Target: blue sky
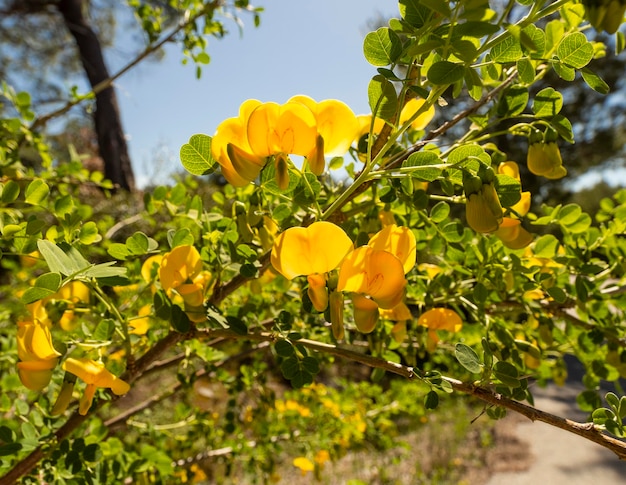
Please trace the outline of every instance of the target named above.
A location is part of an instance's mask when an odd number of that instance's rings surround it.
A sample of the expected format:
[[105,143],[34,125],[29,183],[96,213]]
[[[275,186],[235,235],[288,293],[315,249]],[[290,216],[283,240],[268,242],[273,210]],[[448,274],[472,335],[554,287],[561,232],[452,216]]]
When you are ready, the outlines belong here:
[[[209,38],[210,64],[204,67],[201,79],[196,80],[194,65],[183,66],[181,48],[176,45],[169,46],[163,61],[146,63],[122,77],[116,83],[124,127],[127,134],[134,168],[140,185],[148,179],[160,183],[171,181],[168,174],[180,167],[178,149],[195,133],[212,134],[223,119],[237,115],[239,105],[248,98],[282,103],[294,94],[306,94],[318,100],[332,98],[343,100],[357,113],[368,113],[367,86],[376,69],[365,61],[362,51],[363,36],[368,32],[367,22],[381,15],[387,17],[398,16],[397,2],[387,0],[259,0],[253,4],[265,7],[259,28],[254,28],[251,16],[242,15],[245,25],[242,37],[234,23],[226,21],[229,34],[222,39]],[[111,70],[129,60],[112,55]]]

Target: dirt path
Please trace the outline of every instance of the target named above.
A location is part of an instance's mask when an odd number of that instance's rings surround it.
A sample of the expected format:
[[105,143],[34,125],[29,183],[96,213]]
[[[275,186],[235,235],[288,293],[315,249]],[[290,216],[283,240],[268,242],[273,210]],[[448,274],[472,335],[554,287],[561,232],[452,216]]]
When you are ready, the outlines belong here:
[[[624,483],[626,475],[626,462],[621,461],[610,451],[596,444],[572,434],[544,423],[525,421],[519,422],[515,430],[516,437],[529,444],[531,457],[530,467],[522,471],[508,471],[493,474],[486,485],[526,485],[532,483],[542,483],[548,485],[558,485],[562,484],[573,485],[598,485]],[[578,410],[575,399],[582,388],[569,383],[566,387],[551,385],[544,389],[533,390],[536,408],[578,421],[586,421],[586,415]]]

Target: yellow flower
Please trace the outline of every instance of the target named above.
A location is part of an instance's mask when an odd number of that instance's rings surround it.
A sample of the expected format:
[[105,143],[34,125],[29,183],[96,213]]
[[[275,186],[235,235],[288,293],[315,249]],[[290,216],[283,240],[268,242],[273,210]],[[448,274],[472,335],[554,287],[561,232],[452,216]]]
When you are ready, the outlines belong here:
[[450,309],[439,307],[427,311],[420,316],[418,322],[419,324],[428,328],[428,332],[429,348],[432,350],[439,340],[437,333],[437,331],[442,330],[458,333],[462,328],[463,323],[459,315],[454,311]]
[[493,184],[488,184],[483,184],[481,189],[477,192],[468,195],[466,205],[466,219],[469,226],[478,233],[490,233],[496,231],[503,218],[503,211]]
[[315,471],[315,466],[312,461],[305,457],[298,457],[293,460],[294,466],[300,469],[301,473],[303,476],[310,472]]
[[182,285],[192,280],[199,275],[202,269],[202,261],[200,255],[193,245],[182,245],[176,247],[171,251],[163,256],[159,270],[159,277],[162,287],[166,291],[172,289],[176,289]]
[[567,170],[563,166],[560,151],[556,142],[552,141],[548,142],[541,141],[532,143],[529,146],[527,154],[527,165],[530,172],[536,175],[545,177],[549,179],[559,179],[563,177],[567,174]]
[[[406,103],[402,109],[399,120],[400,126],[410,119],[423,107],[425,100],[418,98],[413,98]],[[411,128],[414,130],[423,130],[433,118],[435,114],[435,108],[431,105],[430,107],[415,118],[411,123]]]
[[495,234],[499,238],[500,238],[505,246],[511,249],[520,249],[529,245],[533,240],[533,235],[521,226],[521,220],[505,217],[499,227]]
[[70,358],[65,360],[62,366],[64,370],[76,376],[87,384],[86,388],[79,402],[79,414],[86,415],[91,405],[97,388],[110,388],[114,394],[119,395],[126,394],[130,389],[130,385],[113,374],[104,367],[104,364],[85,358]]
[[368,245],[373,248],[387,251],[394,255],[402,262],[405,274],[409,272],[415,265],[416,261],[416,240],[412,231],[407,227],[392,224],[386,226],[380,231],[370,238]]
[[298,102],[289,102],[282,105],[272,102],[268,102],[259,105],[252,111],[248,120],[247,129],[248,141],[253,154],[260,157],[267,157],[281,153],[307,156],[315,145],[317,133],[315,116],[309,108]]
[[307,107],[315,115],[317,134],[315,146],[306,156],[312,172],[316,175],[320,175],[326,166],[324,156],[339,156],[345,154],[348,150],[357,133],[359,126],[356,116],[346,104],[340,101],[332,99],[324,100],[319,103],[307,96],[298,95],[291,98],[288,102],[300,103]]
[[128,322],[131,328],[129,333],[137,335],[145,335],[150,327],[150,317],[152,305],[148,304],[141,307],[138,312],[138,318],[133,319]]
[[271,263],[276,270],[286,278],[290,280],[298,276],[317,274],[323,275],[337,268],[342,260],[353,248],[353,243],[346,233],[338,226],[332,223],[324,221],[318,221],[307,227],[293,227],[286,230],[275,239],[271,254]]
[[369,246],[363,246],[356,249],[346,256],[341,265],[339,271],[338,291],[358,293],[369,296],[382,308],[392,308],[402,300],[407,281],[404,277],[404,268],[402,262],[395,256],[387,251],[373,248]]
[[162,261],[164,255],[153,255],[147,258],[142,265],[141,269],[141,273],[142,277],[146,283],[152,283],[158,275],[158,271]]
[[[213,137],[211,147],[213,156],[218,162],[224,176],[228,182],[237,187],[243,186],[255,179],[265,164],[265,158],[254,155],[251,151],[247,136],[247,126],[250,115],[255,108],[261,105],[260,101],[252,99],[246,101],[241,105],[238,117],[230,118],[221,123]],[[231,159],[231,155],[237,159]]]
[[52,339],[49,327],[36,320],[34,321],[24,321],[18,323],[18,332],[17,336],[18,350],[18,356],[21,361],[38,361],[54,359],[62,355],[56,351],[52,343]]

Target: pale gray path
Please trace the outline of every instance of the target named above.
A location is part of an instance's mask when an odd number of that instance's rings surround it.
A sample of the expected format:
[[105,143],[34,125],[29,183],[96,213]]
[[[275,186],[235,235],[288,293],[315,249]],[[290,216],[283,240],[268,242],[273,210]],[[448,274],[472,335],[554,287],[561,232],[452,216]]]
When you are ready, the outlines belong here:
[[[619,460],[616,455],[601,446],[568,432],[540,422],[523,421],[517,427],[516,436],[529,444],[533,462],[527,471],[495,473],[486,485],[526,485],[530,484],[551,485],[587,485],[622,484],[626,483],[626,462]],[[575,399],[581,388],[570,383],[563,387],[551,385],[544,389],[533,389],[536,408],[577,421],[585,422],[587,416],[576,407]]]

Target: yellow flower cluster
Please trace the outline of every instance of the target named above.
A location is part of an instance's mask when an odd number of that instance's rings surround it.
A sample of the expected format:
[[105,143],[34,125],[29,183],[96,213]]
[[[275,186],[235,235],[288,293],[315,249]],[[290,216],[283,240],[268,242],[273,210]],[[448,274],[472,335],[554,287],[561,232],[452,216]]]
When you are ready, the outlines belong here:
[[[531,196],[530,192],[522,192],[520,201],[511,207],[512,217],[504,217],[499,227],[495,233],[497,237],[501,239],[504,245],[512,249],[520,249],[529,245],[533,239],[533,235],[522,226],[519,218],[512,216],[515,214],[521,217],[527,214],[530,209],[530,200]],[[497,172],[508,175],[520,181],[519,166],[514,162],[509,161],[501,163]]]
[[[30,305],[31,319],[19,322],[17,338],[19,361],[17,365],[19,377],[24,386],[31,390],[40,391],[48,385],[62,354],[55,349],[52,340],[51,328],[54,322],[59,322],[61,327],[66,330],[72,329],[70,324],[74,316],[73,305],[80,302],[87,302],[89,298],[89,288],[79,281],[73,281],[66,284],[55,294]],[[103,364],[89,359],[67,357],[61,366],[65,371],[83,380],[87,385],[79,404],[79,413],[85,415],[90,408],[97,388],[110,388],[117,395],[125,394],[131,388],[126,382],[118,378],[106,369]],[[76,378],[66,378],[52,411],[53,416],[63,413],[71,400]],[[65,310],[53,318],[48,312],[47,305],[56,301],[63,301]]]
[[306,96],[298,95],[290,99],[283,105],[272,102],[263,103],[257,100],[247,100],[241,106],[238,116],[223,121],[218,127],[212,141],[212,154],[222,168],[222,173],[229,183],[235,186],[243,186],[256,179],[268,161],[273,160],[276,172],[276,180],[279,187],[284,190],[289,184],[289,155],[304,156],[310,169],[315,175],[320,175],[325,167],[325,156],[344,155],[358,133],[358,124],[355,114],[343,102],[336,100],[326,100],[318,102]]
[[393,224],[388,226],[370,238],[367,245],[354,249],[351,239],[340,227],[330,222],[319,221],[307,227],[294,227],[286,230],[276,238],[271,254],[271,262],[276,271],[289,280],[306,274],[309,285],[308,294],[316,310],[323,311],[330,305],[331,321],[335,338],[343,338],[343,293],[348,293],[353,303],[355,324],[360,331],[366,333],[373,330],[379,317],[379,308],[392,309],[402,302],[406,282],[405,275],[416,263],[416,240],[410,229]]

